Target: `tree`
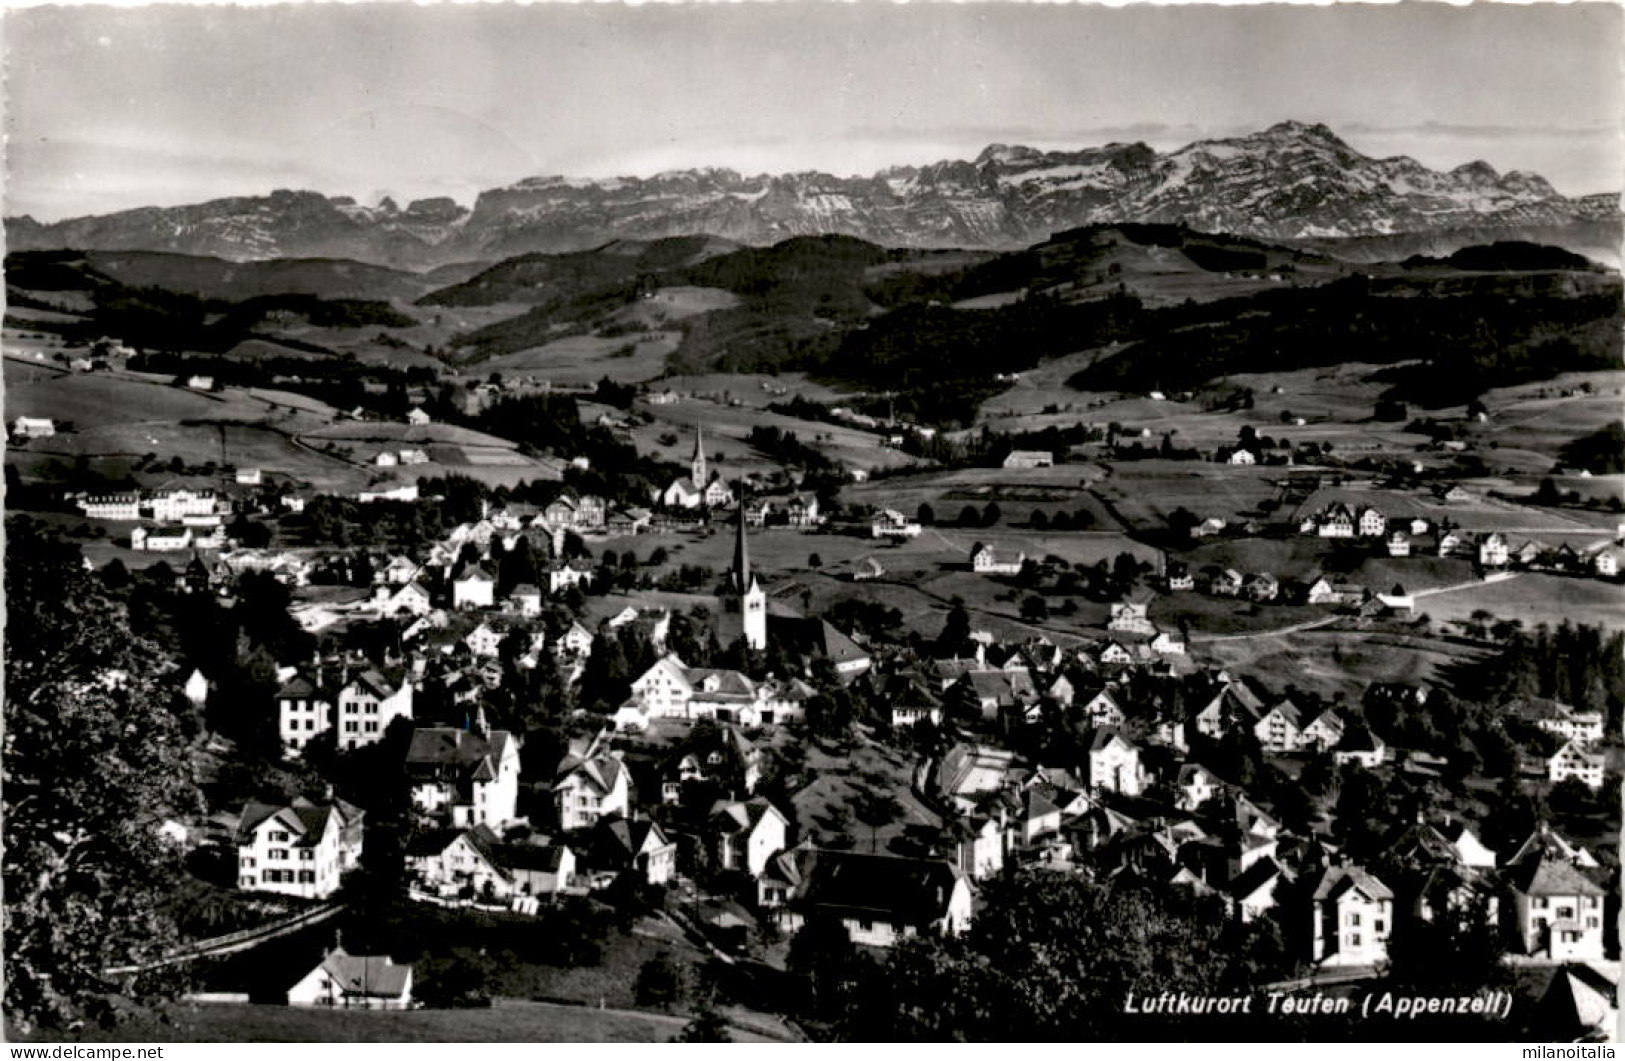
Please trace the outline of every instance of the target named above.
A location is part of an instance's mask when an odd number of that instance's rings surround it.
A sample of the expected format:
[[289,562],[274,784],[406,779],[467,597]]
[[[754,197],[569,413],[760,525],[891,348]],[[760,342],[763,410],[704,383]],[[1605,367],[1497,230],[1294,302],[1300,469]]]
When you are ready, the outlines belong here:
[[856,818],[871,829],[871,853],[878,853],[878,830],[899,820],[903,812],[903,805],[890,790],[876,787],[862,790],[853,804],[853,811]]
[[1021,607],[1021,614],[1023,618],[1032,621],[1041,621],[1049,618],[1049,609],[1047,603],[1043,597],[1035,595],[1030,595],[1023,600]]
[[929,503],[922,502],[917,509],[916,520],[921,526],[929,526],[934,525],[936,519],[934,510]]
[[638,1006],[670,1007],[681,1000],[684,988],[682,970],[673,962],[668,954],[663,951],[648,960],[641,966],[634,987],[634,993]]
[[817,570],[823,566],[821,555],[815,552],[810,554],[807,563],[809,569]]
[[808,919],[792,939],[786,958],[786,969],[801,982],[804,990],[798,994],[807,999],[808,1012],[815,1017],[827,1017],[837,1013],[844,988],[855,978],[861,959],[844,925],[830,917],[816,915]]
[[999,522],[1002,517],[1002,511],[997,502],[989,502],[982,512],[982,524],[987,527],[995,526]]
[[962,508],[959,516],[958,523],[961,527],[975,527],[981,525],[982,521],[981,513],[974,505],[967,505]]
[[202,808],[187,751],[195,732],[179,702],[176,666],[151,642],[132,634],[128,614],[83,570],[77,549],[60,544],[27,520],[12,527],[6,568],[5,785],[6,852],[3,878],[7,895],[4,1006],[7,1019],[24,1032],[64,1027],[76,1020],[112,1023],[121,997],[139,1004],[162,999],[180,987],[175,974],[162,971],[116,976],[106,969],[154,960],[180,941],[173,912],[173,889],[184,873],[176,850],[157,840],[157,826],[169,817],[186,817]]
[[732,1043],[727,1022],[715,1008],[708,1004],[700,1008],[694,1017],[672,1041],[680,1043]]

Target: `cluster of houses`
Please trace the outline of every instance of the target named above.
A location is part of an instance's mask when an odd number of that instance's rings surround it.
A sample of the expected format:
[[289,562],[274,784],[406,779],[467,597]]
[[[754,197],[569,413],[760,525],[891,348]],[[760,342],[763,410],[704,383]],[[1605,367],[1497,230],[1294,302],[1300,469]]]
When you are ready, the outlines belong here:
[[[1420,517],[1391,519],[1374,507],[1334,502],[1303,519],[1299,527],[1300,533],[1330,539],[1377,539],[1376,551],[1393,559],[1424,555],[1471,559],[1483,570],[1515,569],[1616,579],[1625,551],[1612,542],[1599,549],[1581,550],[1566,542],[1553,545],[1529,539],[1517,540],[1499,531],[1468,533],[1446,520],[1435,522]],[[1464,500],[1467,496],[1456,487],[1441,492],[1442,501]]]

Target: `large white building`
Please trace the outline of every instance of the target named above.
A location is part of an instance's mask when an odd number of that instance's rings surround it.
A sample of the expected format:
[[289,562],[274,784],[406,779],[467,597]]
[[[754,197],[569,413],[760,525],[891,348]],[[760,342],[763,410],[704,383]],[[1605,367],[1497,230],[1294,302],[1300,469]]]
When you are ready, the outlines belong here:
[[406,757],[406,773],[411,784],[413,807],[423,813],[448,819],[453,827],[484,825],[498,829],[518,820],[517,807],[520,768],[519,739],[509,731],[488,729],[481,711],[470,731],[442,726],[416,729]]
[[1323,873],[1313,892],[1313,924],[1310,959],[1316,965],[1376,965],[1387,960],[1389,939],[1393,922],[1393,894],[1385,884],[1364,870],[1354,866],[1332,866]]
[[362,846],[365,812],[340,800],[330,805],[320,805],[298,798],[286,806],[252,803],[245,807],[237,829],[238,883],[242,890],[271,892],[305,898],[326,898],[338,889],[342,875],[357,864]]
[[340,749],[351,749],[377,742],[395,718],[412,719],[414,687],[405,678],[395,682],[374,668],[356,674],[343,684],[338,693],[335,725]]

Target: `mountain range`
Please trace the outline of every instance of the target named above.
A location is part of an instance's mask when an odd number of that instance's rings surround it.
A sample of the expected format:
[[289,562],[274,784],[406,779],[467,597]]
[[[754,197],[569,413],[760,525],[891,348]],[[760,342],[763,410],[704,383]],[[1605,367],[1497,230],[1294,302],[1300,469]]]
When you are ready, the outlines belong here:
[[1200,141],[1163,154],[1140,142],[1055,152],[995,143],[973,160],[951,160],[848,178],[815,172],[751,176],[714,168],[669,172],[646,178],[582,179],[541,176],[481,193],[471,210],[450,199],[419,200],[402,207],[387,198],[373,207],[311,191],[286,191],[171,208],[150,207],[47,224],[22,216],[5,222],[10,249],[164,250],[243,261],[287,257],[334,257],[412,269],[598,246],[611,239],[648,239],[701,233],[761,246],[799,235],[842,233],[888,246],[1015,248],[1076,226],[1128,222],[1168,223],[1277,241],[1351,241],[1369,257],[1448,252],[1466,244],[1528,237],[1616,261],[1621,232],[1619,195],[1564,197],[1539,175],[1517,171],[1502,174],[1480,161],[1437,172],[1408,157],[1374,158],[1359,153],[1324,125],[1285,122],[1244,137]]

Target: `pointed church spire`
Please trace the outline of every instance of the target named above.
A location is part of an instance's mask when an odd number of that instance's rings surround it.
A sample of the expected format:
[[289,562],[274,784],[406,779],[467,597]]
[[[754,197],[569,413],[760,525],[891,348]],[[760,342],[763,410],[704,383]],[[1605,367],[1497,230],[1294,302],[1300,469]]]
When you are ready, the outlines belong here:
[[691,461],[691,477],[695,485],[703,490],[708,481],[707,468],[707,463],[703,448],[703,425],[697,423],[694,449]]
[[748,591],[751,585],[746,527],[746,500],[742,493],[738,504],[736,526],[736,539],[734,555],[733,574],[734,581],[740,593]]

